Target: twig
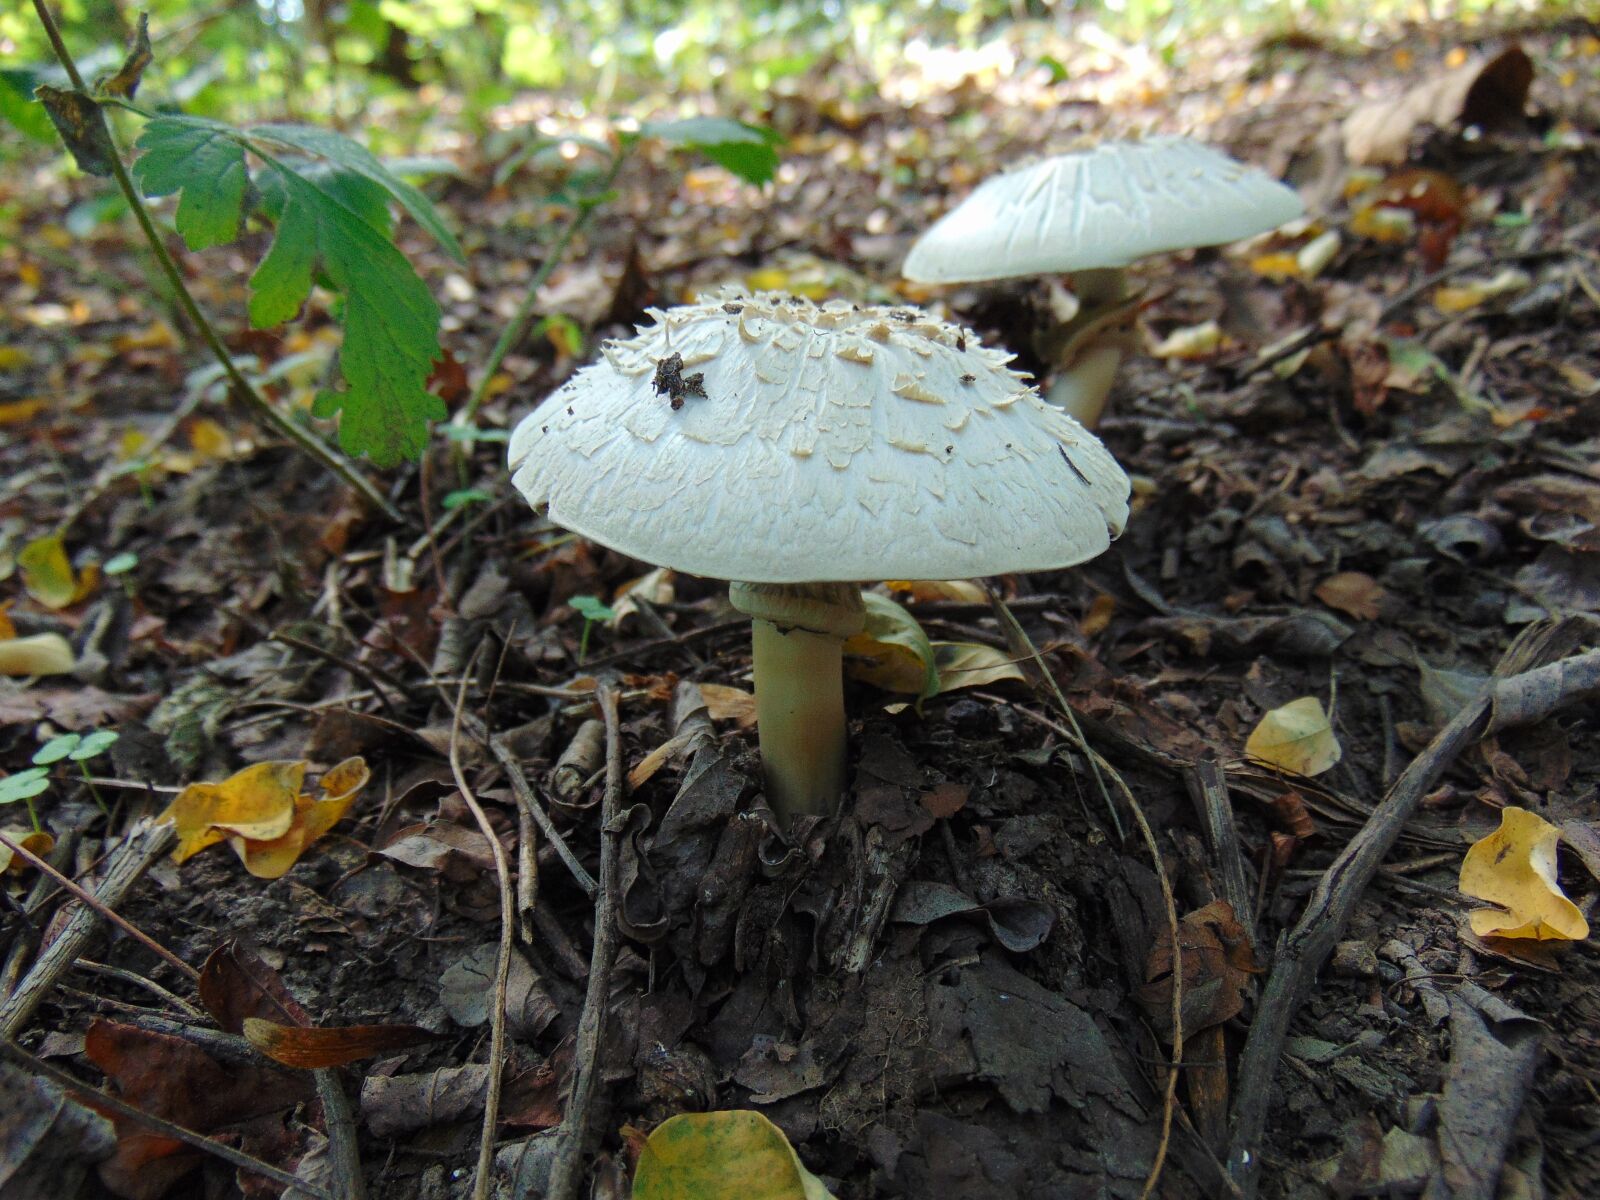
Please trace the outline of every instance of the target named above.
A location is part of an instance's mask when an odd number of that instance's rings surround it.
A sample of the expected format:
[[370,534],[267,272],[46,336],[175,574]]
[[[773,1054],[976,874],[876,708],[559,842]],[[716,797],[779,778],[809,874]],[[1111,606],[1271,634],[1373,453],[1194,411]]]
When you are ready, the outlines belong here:
[[704,640],[734,630],[748,630],[750,621],[746,618],[719,622],[688,630],[671,637],[633,644],[602,655],[588,658],[584,664],[585,671],[592,671],[622,660],[638,661],[659,650],[673,648]]
[[129,970],[79,957],[75,965],[78,969],[105,976],[144,989],[192,1021],[206,1021],[205,1015],[186,1001],[154,981]]
[[[522,340],[531,321],[539,293],[565,255],[574,238],[590,224],[600,205],[580,201],[547,253],[538,270],[530,281],[516,312],[502,331],[490,353],[471,395],[452,423],[461,427],[470,426],[487,396],[488,390],[505,358]],[[609,190],[627,157],[626,150],[618,150],[614,155],[609,172],[597,190],[601,194]]]
[[112,150],[106,157],[114,178],[133,213],[183,311],[226,374],[232,388],[262,420],[340,478],[396,523],[405,524],[404,515],[348,461],[333,451],[313,433],[299,426],[263,397],[247,379],[190,292],[149,211],[127,171],[106,118],[83,79],[44,0],[32,1],[56,56],[77,93],[89,102]]
[[610,977],[618,946],[616,915],[620,831],[618,825],[624,783],[616,693],[609,683],[602,683],[598,696],[607,732],[606,783],[600,818],[601,846],[599,891],[596,901],[594,940],[589,977],[574,1049],[574,1073],[568,1104],[560,1130],[552,1164],[547,1200],[576,1200],[582,1177],[600,1068],[600,1046],[610,998]]
[[85,905],[74,913],[59,936],[43,952],[12,995],[0,1007],[0,1038],[13,1039],[78,955],[94,931],[98,918],[103,917],[196,981],[200,973],[113,911],[144,872],[169,850],[177,835],[170,823],[148,826],[138,837],[125,843],[113,858],[95,896],[1,833],[0,842],[74,894]]
[[473,1188],[473,1200],[487,1200],[490,1194],[502,1075],[505,1058],[505,1010],[514,932],[514,912],[508,865],[504,848],[466,779],[460,764],[459,746],[466,692],[466,680],[472,673],[470,663],[457,692],[449,745],[449,759],[454,780],[494,856],[500,906],[500,928],[495,983],[492,997],[489,1077],[476,1177]]
[[355,1119],[341,1082],[338,1070],[334,1068],[318,1068],[313,1073],[323,1109],[329,1146],[329,1162],[332,1168],[331,1191],[343,1200],[365,1200],[366,1192],[360,1157]]
[[1246,876],[1224,770],[1214,758],[1197,762],[1185,777],[1190,795],[1200,813],[1209,849],[1220,865],[1223,896],[1233,908],[1236,919],[1244,923],[1253,943],[1256,935],[1251,920],[1253,900]]
[[579,860],[551,820],[522,770],[514,754],[501,738],[490,735],[485,727],[469,714],[464,714],[463,723],[479,740],[485,742],[506,773],[520,806],[532,819],[587,896],[592,900],[597,896],[599,885]]
[[87,1100],[97,1109],[105,1109],[147,1128],[228,1162],[239,1168],[321,1200],[342,1200],[321,1188],[227,1145],[143,1111],[112,1095],[86,1083],[29,1053],[7,1037],[0,1041],[0,1051],[28,1070]]
[[516,877],[519,933],[525,943],[531,944],[533,940],[533,915],[537,906],[538,877],[537,830],[527,806],[518,805],[518,836],[517,851],[518,859]]
[[1250,1029],[1238,1069],[1228,1167],[1246,1197],[1253,1197],[1259,1184],[1260,1144],[1272,1096],[1272,1081],[1294,1016],[1307,997],[1319,970],[1347,928],[1354,909],[1418,804],[1464,749],[1491,727],[1491,713],[1496,724],[1530,724],[1593,692],[1600,677],[1600,649],[1494,681],[1494,686],[1464,706],[1407,768],[1323,876],[1297,924],[1283,942]]

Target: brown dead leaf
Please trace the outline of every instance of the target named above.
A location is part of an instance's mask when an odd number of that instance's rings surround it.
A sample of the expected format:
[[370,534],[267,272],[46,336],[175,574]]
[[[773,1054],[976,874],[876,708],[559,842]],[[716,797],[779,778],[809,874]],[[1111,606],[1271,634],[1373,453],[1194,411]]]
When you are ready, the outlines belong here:
[[1413,132],[1425,124],[1444,129],[1460,126],[1500,127],[1522,119],[1533,74],[1532,59],[1515,43],[1490,59],[1478,58],[1414,86],[1398,98],[1371,101],[1356,108],[1346,118],[1341,129],[1346,157],[1357,164],[1398,163],[1406,160]]
[[701,683],[700,690],[710,716],[713,720],[732,720],[741,730],[753,727],[757,720],[756,702],[753,693],[731,686],[709,683]]
[[[1183,1026],[1186,1036],[1230,1019],[1242,1010],[1244,993],[1251,975],[1259,972],[1249,936],[1226,901],[1217,900],[1185,916],[1178,925],[1183,975],[1182,1000]],[[1146,964],[1146,980],[1137,994],[1146,1014],[1164,1037],[1171,1037],[1173,951],[1171,930],[1163,925]]]
[[310,1024],[310,1016],[288,990],[278,973],[252,949],[237,941],[229,941],[217,947],[203,965],[197,988],[201,1002],[221,1028],[230,1033],[241,1034],[246,1018],[262,1017],[277,1021],[286,1019],[297,1024]]
[[283,1065],[306,1070],[340,1066],[382,1053],[411,1048],[435,1040],[437,1035],[415,1025],[368,1025],[326,1028],[286,1025],[255,1017],[244,1019],[243,1032],[246,1039],[266,1056]]
[[1374,620],[1379,616],[1381,603],[1386,596],[1385,589],[1370,576],[1362,572],[1346,571],[1330,576],[1317,586],[1314,595],[1325,604],[1358,620]]

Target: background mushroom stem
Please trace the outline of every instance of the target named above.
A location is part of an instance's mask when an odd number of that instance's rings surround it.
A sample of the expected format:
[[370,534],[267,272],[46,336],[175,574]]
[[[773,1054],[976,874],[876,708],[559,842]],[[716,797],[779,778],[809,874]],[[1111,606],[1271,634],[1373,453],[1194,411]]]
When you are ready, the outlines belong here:
[[733,606],[752,617],[754,681],[759,734],[768,803],[784,825],[797,815],[832,815],[845,787],[847,736],[843,697],[842,650],[844,640],[864,626],[864,610],[857,585],[845,583],[801,584],[734,584],[729,588]]
[[1044,393],[1048,402],[1072,416],[1087,428],[1094,429],[1103,415],[1119,366],[1135,344],[1130,328],[1120,321],[1102,329],[1105,314],[1121,306],[1127,295],[1126,273],[1122,268],[1091,268],[1072,273],[1071,288],[1080,305],[1077,318],[1048,332],[1037,348],[1056,371]]

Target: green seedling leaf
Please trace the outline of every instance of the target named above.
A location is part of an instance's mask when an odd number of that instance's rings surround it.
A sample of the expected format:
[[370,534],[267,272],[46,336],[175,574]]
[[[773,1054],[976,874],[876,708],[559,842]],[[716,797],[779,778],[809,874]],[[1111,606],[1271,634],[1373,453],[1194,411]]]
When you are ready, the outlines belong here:
[[0,780],[0,804],[8,804],[30,799],[44,792],[49,786],[48,772],[45,768],[35,767],[8,776]]
[[495,443],[509,442],[509,431],[498,429],[486,429],[475,426],[453,424],[445,427],[444,434],[448,440],[468,444],[472,444],[481,441]]
[[605,621],[614,618],[616,614],[614,610],[597,597],[589,595],[578,595],[570,598],[567,604],[588,621]]
[[77,762],[83,762],[93,758],[104,752],[119,739],[119,733],[109,730],[96,730],[85,736],[77,747],[66,756],[71,760]]
[[641,135],[698,152],[746,181],[759,185],[772,181],[779,160],[776,147],[782,144],[782,138],[774,130],[721,117],[696,117],[673,121],[644,123],[640,130]]
[[153,53],[148,31],[148,12],[140,12],[135,37],[122,64],[115,74],[99,82],[96,89],[101,95],[121,97],[131,100],[135,95],[145,70],[153,61]]
[[35,97],[35,91],[41,81],[39,73],[30,68],[0,68],[0,117],[30,139],[48,144],[54,140],[54,127],[48,112]]
[[670,1118],[654,1130],[641,1150],[631,1200],[834,1200],[824,1185],[802,1165],[782,1131],[761,1113],[749,1109],[701,1113],[685,1113]]
[[112,162],[115,152],[99,106],[94,100],[74,90],[58,88],[42,83],[36,87],[35,96],[43,106],[58,134],[81,170],[95,176],[108,177],[113,174]]
[[116,576],[124,574],[132,570],[138,565],[139,559],[138,555],[132,552],[124,552],[116,555],[106,561],[102,568],[103,573],[108,576]]
[[81,737],[76,733],[68,733],[54,738],[44,744],[32,757],[32,762],[38,766],[44,766],[58,762],[68,757],[80,745]]
[[461,489],[447,494],[441,501],[442,506],[446,511],[469,504],[486,502],[492,499],[492,495],[482,489]]

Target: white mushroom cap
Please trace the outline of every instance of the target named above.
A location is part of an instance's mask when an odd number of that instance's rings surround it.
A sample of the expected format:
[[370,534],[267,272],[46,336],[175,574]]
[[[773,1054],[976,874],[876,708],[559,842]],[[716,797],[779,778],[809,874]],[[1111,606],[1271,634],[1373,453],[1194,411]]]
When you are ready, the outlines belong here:
[[[1102,553],[1128,518],[1129,479],[1094,435],[1046,403],[1006,364],[1011,356],[980,346],[975,335],[911,309],[861,308],[839,300],[820,305],[780,296],[725,293],[707,302],[652,313],[658,324],[603,348],[603,359],[581,370],[517,425],[508,448],[514,483],[534,507],[548,505],[551,521],[632,557],[704,576],[758,584],[966,577],[1069,566]],[[656,384],[671,355],[680,355],[684,384],[703,374],[702,396],[686,386],[678,409]]]
[[1038,274],[1122,267],[1147,254],[1226,243],[1273,229],[1304,214],[1302,202],[1291,188],[1202,144],[1182,138],[1155,138],[1140,142],[1117,142],[1036,162],[987,179],[916,242],[902,267],[905,278],[924,283],[972,282]]

